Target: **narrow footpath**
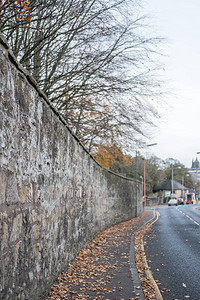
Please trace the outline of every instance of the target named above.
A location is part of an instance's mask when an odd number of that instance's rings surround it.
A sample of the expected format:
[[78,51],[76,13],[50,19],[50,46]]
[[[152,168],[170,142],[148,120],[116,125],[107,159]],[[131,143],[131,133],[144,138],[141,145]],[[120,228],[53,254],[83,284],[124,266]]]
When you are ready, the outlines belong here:
[[99,299],[122,300],[144,300],[145,298],[141,285],[141,279],[148,295],[148,299],[155,299],[154,291],[148,281],[145,277],[144,268],[138,260],[137,268],[139,268],[140,278],[139,278],[135,263],[135,251],[139,248],[135,244],[135,233],[147,223],[154,218],[154,209],[145,209],[141,216],[119,224],[108,229],[98,234],[96,238],[85,247],[81,251],[70,265],[66,271],[60,274],[56,282],[51,288],[49,292],[48,300],[70,299],[77,300],[79,299],[83,300],[90,299],[95,300]]

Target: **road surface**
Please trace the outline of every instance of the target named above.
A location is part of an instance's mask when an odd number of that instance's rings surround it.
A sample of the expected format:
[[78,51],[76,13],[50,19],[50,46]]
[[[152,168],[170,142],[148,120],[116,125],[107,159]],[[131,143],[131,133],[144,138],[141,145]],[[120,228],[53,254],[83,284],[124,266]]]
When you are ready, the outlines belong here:
[[165,206],[157,208],[157,211],[161,214],[157,222],[153,224],[151,229],[144,238],[145,248],[148,264],[161,292],[164,300],[180,300],[185,299],[196,300],[200,300],[200,210],[198,210],[196,205],[189,204],[191,205],[177,206]]

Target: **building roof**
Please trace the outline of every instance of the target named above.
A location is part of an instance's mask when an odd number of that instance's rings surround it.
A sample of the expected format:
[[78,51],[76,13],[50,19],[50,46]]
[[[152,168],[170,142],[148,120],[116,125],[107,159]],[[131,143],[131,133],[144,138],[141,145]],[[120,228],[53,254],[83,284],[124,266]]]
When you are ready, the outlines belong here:
[[[172,180],[165,180],[164,182],[159,185],[159,186],[154,189],[154,191],[167,190],[171,190],[172,188]],[[188,188],[178,182],[174,180],[173,181],[173,190],[187,190]]]
[[192,164],[191,169],[198,169],[199,167],[199,162],[197,158],[196,159],[194,162],[192,159]]

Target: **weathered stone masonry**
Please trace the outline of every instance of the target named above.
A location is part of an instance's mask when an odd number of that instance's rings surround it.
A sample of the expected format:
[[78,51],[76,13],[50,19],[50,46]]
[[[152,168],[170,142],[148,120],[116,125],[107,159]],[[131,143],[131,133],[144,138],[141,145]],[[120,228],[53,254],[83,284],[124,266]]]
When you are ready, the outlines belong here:
[[[50,105],[45,97],[36,86],[35,82],[16,62],[3,40],[0,40],[0,158],[0,299],[29,299],[45,299],[48,288],[59,272],[63,271],[81,248],[87,243],[98,233],[108,227],[131,218],[135,216],[135,183],[112,173],[98,165],[69,130],[64,122]],[[142,204],[139,200],[138,213],[142,212]]]

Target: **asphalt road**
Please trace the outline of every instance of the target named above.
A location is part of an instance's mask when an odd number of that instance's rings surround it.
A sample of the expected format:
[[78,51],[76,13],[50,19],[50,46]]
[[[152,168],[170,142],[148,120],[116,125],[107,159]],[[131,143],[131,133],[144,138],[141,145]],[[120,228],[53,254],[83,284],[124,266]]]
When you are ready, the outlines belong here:
[[157,210],[160,214],[158,221],[152,225],[152,228],[144,238],[145,250],[147,258],[148,264],[161,292],[164,300],[186,299],[195,300],[200,300],[200,210],[196,210],[197,206],[190,204],[191,205],[177,206],[170,206],[158,207]]

